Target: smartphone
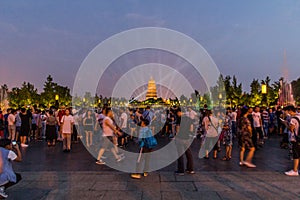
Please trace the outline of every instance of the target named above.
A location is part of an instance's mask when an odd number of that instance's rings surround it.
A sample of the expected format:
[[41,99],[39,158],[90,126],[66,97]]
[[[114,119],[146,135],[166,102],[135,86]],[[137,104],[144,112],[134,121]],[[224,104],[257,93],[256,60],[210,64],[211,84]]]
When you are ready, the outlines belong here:
[[12,145],[15,146],[17,144],[16,141],[12,141]]

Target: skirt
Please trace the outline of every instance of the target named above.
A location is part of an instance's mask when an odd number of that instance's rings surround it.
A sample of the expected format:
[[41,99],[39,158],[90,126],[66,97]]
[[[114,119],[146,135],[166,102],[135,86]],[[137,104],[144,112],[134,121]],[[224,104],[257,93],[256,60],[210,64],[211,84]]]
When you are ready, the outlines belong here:
[[55,140],[57,139],[56,128],[56,126],[54,125],[46,125],[46,139],[47,141],[51,140],[49,141]]

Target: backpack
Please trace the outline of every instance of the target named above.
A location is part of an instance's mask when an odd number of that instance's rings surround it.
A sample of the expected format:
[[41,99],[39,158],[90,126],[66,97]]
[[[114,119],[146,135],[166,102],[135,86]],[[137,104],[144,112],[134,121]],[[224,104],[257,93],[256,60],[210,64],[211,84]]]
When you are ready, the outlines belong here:
[[157,145],[157,141],[150,130],[149,128],[147,131],[147,132],[146,136],[148,137],[143,138],[141,142],[140,147],[145,147],[149,149],[155,148]]
[[146,111],[145,110],[146,114],[144,112],[143,117],[143,118],[148,120],[150,123],[152,120],[150,115],[150,111]]
[[292,117],[292,118],[297,120],[298,124],[298,133],[297,131],[298,135],[297,136],[294,132],[294,136],[297,142],[300,143],[300,134],[299,136],[300,132],[300,121],[298,117]]

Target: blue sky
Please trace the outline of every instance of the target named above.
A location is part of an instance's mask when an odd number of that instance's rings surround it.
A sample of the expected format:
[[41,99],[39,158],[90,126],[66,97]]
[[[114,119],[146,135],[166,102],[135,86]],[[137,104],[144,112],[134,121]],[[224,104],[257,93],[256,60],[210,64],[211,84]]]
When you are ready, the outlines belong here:
[[209,53],[223,74],[234,75],[238,76],[238,81],[242,82],[245,90],[249,90],[249,85],[253,78],[263,79],[268,75],[274,80],[278,80],[283,74],[283,52],[286,50],[289,79],[293,80],[299,78],[300,50],[300,0],[256,0],[250,1],[230,0],[160,1],[115,0],[106,1],[90,0],[84,1],[72,0],[46,0],[42,1],[24,0],[0,0],[0,84],[8,84],[9,88],[20,86],[23,81],[28,81],[34,84],[38,89],[42,89],[45,80],[48,74],[52,75],[58,83],[72,87],[76,73],[82,61],[95,46],[112,35],[128,29],[147,26],[156,26],[174,29],[190,36],[200,43]]

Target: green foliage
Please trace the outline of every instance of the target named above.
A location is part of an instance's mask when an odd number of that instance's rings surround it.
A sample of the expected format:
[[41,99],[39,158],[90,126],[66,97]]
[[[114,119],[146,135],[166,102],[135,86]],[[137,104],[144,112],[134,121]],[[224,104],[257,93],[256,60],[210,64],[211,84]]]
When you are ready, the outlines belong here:
[[22,88],[16,88],[18,87],[13,88],[9,95],[9,102],[10,106],[15,108],[17,107],[21,107],[31,105],[38,105],[40,101],[40,96],[37,91],[37,90],[34,86],[34,85],[28,82],[24,82],[21,87]]
[[296,80],[292,81],[291,85],[292,83],[293,94],[295,99],[299,106],[300,102],[300,78],[299,78]]
[[51,107],[49,106],[55,105],[56,101],[55,99],[55,95],[59,96],[58,104],[59,103],[63,105],[70,105],[72,97],[71,98],[70,89],[67,87],[61,86],[56,83],[53,82],[53,78],[49,75],[47,78],[47,80],[44,85],[43,92],[39,95],[37,89],[35,88],[33,84],[25,82],[22,84],[21,88],[16,87],[11,89],[13,90],[9,93],[9,102],[10,106],[15,108],[17,107],[21,107],[29,105],[37,105],[47,107]]

